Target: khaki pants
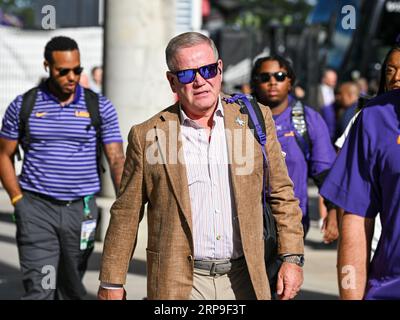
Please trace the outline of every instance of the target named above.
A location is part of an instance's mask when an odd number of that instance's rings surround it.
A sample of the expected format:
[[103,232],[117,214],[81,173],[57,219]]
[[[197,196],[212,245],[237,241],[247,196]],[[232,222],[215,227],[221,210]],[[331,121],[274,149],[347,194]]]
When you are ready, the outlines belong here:
[[241,261],[233,262],[231,271],[225,274],[212,276],[210,275],[209,271],[195,268],[194,273],[193,286],[190,298],[192,300],[255,300],[256,298],[246,265],[245,259],[239,260]]

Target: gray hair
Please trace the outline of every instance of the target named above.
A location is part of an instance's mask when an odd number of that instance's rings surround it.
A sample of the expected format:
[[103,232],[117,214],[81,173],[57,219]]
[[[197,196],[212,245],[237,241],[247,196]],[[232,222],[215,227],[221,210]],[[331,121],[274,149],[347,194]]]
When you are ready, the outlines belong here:
[[175,60],[175,56],[180,49],[192,47],[201,44],[205,43],[209,44],[213,51],[217,62],[219,58],[218,51],[213,40],[206,36],[200,33],[196,32],[186,32],[172,38],[169,42],[167,46],[165,51],[166,57],[166,62],[168,67],[170,71],[174,71],[176,62]]

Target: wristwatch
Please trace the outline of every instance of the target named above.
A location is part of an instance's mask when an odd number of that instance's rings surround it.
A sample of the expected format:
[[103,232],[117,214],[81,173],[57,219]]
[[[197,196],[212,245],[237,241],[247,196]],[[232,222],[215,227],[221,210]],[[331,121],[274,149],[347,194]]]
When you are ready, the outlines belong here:
[[304,263],[304,256],[302,255],[285,255],[287,256],[282,256],[281,258],[283,262],[293,263],[301,267],[303,267]]

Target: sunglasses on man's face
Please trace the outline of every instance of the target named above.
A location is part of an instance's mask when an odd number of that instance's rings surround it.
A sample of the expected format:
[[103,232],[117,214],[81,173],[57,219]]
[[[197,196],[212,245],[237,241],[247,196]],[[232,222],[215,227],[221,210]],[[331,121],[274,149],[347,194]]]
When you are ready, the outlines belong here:
[[83,69],[83,67],[79,67],[81,66],[72,69],[68,68],[64,68],[58,69],[57,70],[60,76],[64,76],[68,75],[72,70],[75,75],[80,75],[82,73]]
[[280,71],[279,72],[269,73],[260,73],[258,76],[258,80],[263,83],[269,82],[271,79],[271,77],[273,77],[279,82],[283,82],[286,78],[288,76],[287,73]]
[[218,71],[218,62],[212,64],[206,65],[196,69],[190,69],[182,70],[175,72],[171,72],[177,76],[178,80],[181,84],[187,84],[192,83],[195,79],[197,72],[205,79],[209,79],[213,78],[217,75]]

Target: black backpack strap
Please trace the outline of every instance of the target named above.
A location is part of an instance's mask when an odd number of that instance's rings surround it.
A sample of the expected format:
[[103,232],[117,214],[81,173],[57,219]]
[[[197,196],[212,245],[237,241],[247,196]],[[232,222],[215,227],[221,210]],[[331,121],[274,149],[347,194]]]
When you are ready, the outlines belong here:
[[[25,93],[23,95],[21,107],[19,115],[19,145],[26,151],[30,144],[29,118],[32,112],[35,105],[38,89],[38,87],[34,87]],[[22,159],[20,150],[18,147],[17,152],[17,159],[20,160]]]
[[91,124],[87,126],[86,130],[89,130],[92,125],[94,127],[96,131],[96,135],[101,134],[101,129],[100,131],[101,123],[101,119],[99,109],[99,98],[97,94],[91,90],[89,89],[84,88],[84,91],[86,106],[90,115],[91,120]]
[[303,104],[298,100],[292,105],[291,116],[291,121],[294,128],[297,134],[295,134],[296,141],[303,153],[307,162],[309,160],[311,153],[312,146],[310,137],[309,137],[307,125],[305,117],[305,113]]
[[87,126],[86,130],[89,131],[91,126],[93,126],[96,132],[96,156],[99,174],[101,172],[105,173],[105,169],[101,163],[102,146],[101,133],[101,128],[102,120],[100,115],[99,104],[99,97],[96,93],[89,89],[84,88],[84,93],[86,106],[90,115],[91,123]]

